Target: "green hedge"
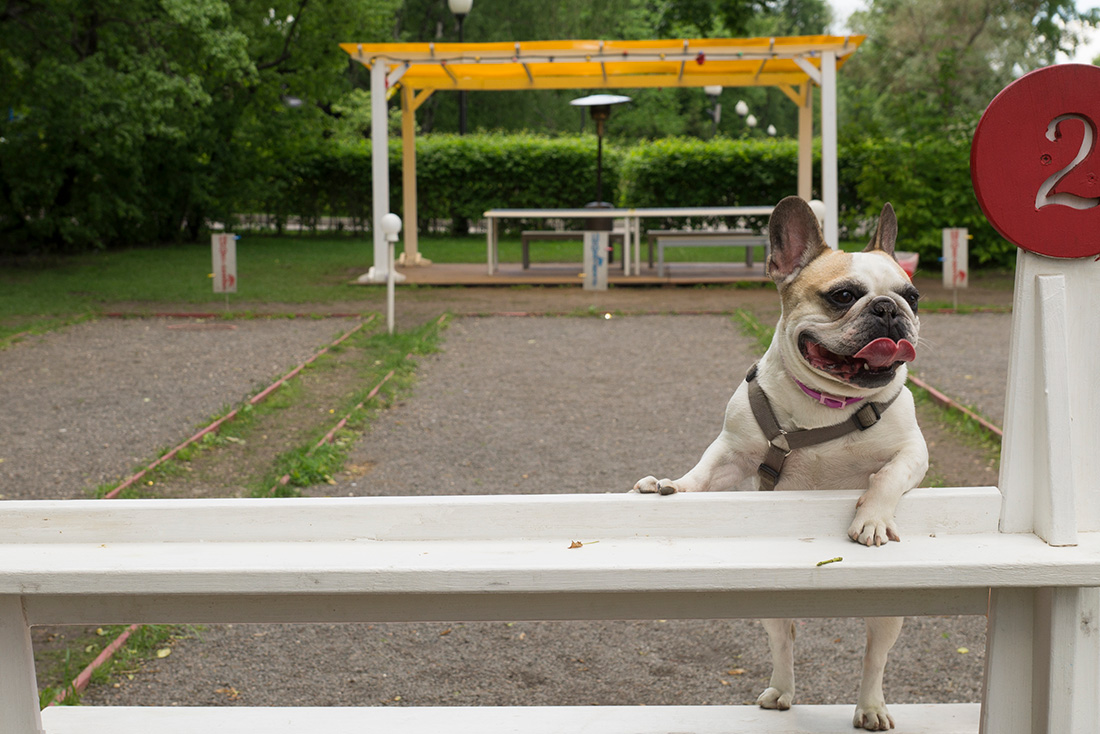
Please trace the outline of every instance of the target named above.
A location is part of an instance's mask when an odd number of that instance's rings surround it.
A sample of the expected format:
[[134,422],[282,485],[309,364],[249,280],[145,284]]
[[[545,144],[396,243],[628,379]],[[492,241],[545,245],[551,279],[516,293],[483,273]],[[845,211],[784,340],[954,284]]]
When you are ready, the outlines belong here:
[[980,266],[1013,267],[1017,248],[1001,237],[988,222],[979,207],[972,186],[969,168],[970,142],[968,138],[952,139],[929,139],[916,142],[893,140],[866,140],[846,147],[840,152],[852,168],[848,179],[855,182],[855,197],[868,215],[877,215],[885,201],[890,201],[895,209],[899,224],[898,248],[921,253],[921,268],[933,270],[942,253],[942,228],[965,227],[973,237],[969,249],[971,262]]
[[[842,239],[866,239],[885,200],[893,203],[899,217],[899,248],[920,252],[924,269],[935,269],[941,253],[941,228],[966,226],[974,237],[971,247],[973,261],[984,266],[1012,266],[1015,248],[997,235],[980,212],[969,179],[969,139],[959,138],[917,141],[867,140],[843,145],[839,151],[840,226]],[[477,220],[487,208],[564,208],[581,206],[595,199],[596,140],[591,136],[549,137],[526,135],[425,135],[417,142],[418,226],[423,232],[431,220]],[[797,143],[791,140],[750,140],[669,138],[623,147],[604,143],[603,198],[619,206],[767,205],[795,192],[797,184]],[[355,228],[370,227],[371,167],[369,140],[353,145],[332,144],[296,155],[260,186],[248,187],[263,193],[238,203],[236,211],[264,211],[283,221],[294,215],[308,224],[327,214],[351,217]],[[390,140],[390,211],[402,211],[400,140]],[[814,145],[815,183],[820,165],[820,146]],[[683,224],[679,221],[645,223],[650,227]],[[749,223],[758,229],[767,223],[763,217]]]
[[[430,220],[478,219],[489,208],[576,208],[595,200],[597,144],[592,136],[557,138],[526,135],[427,135],[416,141],[419,229],[424,230]],[[262,194],[242,200],[236,210],[263,212],[274,216],[279,227],[290,217],[297,217],[308,227],[327,214],[351,217],[355,228],[370,227],[372,166],[369,140],[353,145],[335,144],[304,152],[287,161],[275,176],[258,189]],[[623,152],[606,144],[603,153],[602,190],[604,199],[618,204],[619,170]],[[401,140],[389,141],[390,211],[402,212]]]

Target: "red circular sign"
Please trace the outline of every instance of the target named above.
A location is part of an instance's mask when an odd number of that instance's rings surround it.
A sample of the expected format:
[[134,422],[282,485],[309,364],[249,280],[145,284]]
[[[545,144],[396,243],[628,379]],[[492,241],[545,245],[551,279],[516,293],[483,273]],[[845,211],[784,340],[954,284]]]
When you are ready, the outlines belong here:
[[979,204],[992,225],[1007,239],[1025,250],[1052,257],[1077,258],[1100,255],[1100,67],[1082,64],[1064,64],[1038,69],[1009,84],[989,105],[978,124],[971,150],[971,176]]

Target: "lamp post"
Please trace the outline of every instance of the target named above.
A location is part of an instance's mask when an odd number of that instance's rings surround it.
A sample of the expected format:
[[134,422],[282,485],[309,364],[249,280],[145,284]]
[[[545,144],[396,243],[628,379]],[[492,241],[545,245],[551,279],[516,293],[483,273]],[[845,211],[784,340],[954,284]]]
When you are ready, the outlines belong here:
[[[748,127],[754,127],[756,124],[756,118],[752,115],[749,114],[749,109],[747,103],[743,100],[739,100],[734,107],[736,114],[742,118]],[[747,132],[747,129],[743,129],[741,133],[743,137]]]
[[402,227],[402,221],[399,216],[391,212],[384,215],[381,220],[380,227],[388,244],[387,282],[387,327],[390,334],[394,334],[395,310],[395,246]]
[[719,99],[723,89],[721,85],[709,85],[704,87],[704,92],[711,101],[714,107],[708,109],[713,122],[712,136],[716,135],[721,116],[721,106]]
[[[460,44],[464,41],[463,33],[464,19],[471,9],[473,0],[448,0],[448,7],[455,16],[458,23],[458,35]],[[466,94],[465,90],[459,90],[459,135],[466,135]]]

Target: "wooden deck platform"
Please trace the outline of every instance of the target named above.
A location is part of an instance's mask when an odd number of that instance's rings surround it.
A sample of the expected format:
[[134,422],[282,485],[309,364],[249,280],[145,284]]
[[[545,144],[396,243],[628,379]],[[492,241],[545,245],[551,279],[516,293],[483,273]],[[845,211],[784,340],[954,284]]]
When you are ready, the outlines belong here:
[[[582,285],[581,263],[534,263],[525,271],[519,263],[501,263],[497,273],[489,276],[485,263],[463,263],[459,264],[435,263],[429,266],[397,267],[397,272],[406,276],[405,284],[485,286],[540,285]],[[688,262],[666,263],[665,277],[658,277],[655,268],[642,267],[641,276],[624,276],[617,262],[610,267],[608,282],[616,286],[639,286],[717,284],[747,281],[768,281],[762,263],[750,268],[743,263],[730,262],[714,263]]]

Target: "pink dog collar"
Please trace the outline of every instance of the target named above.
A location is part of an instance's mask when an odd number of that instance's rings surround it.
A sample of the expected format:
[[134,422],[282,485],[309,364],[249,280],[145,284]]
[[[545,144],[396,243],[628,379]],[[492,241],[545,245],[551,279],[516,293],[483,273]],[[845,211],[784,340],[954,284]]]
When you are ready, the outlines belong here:
[[846,398],[828,395],[810,388],[795,378],[796,383],[804,393],[822,405],[830,408],[839,409],[847,407],[863,400],[863,398],[857,397]]

